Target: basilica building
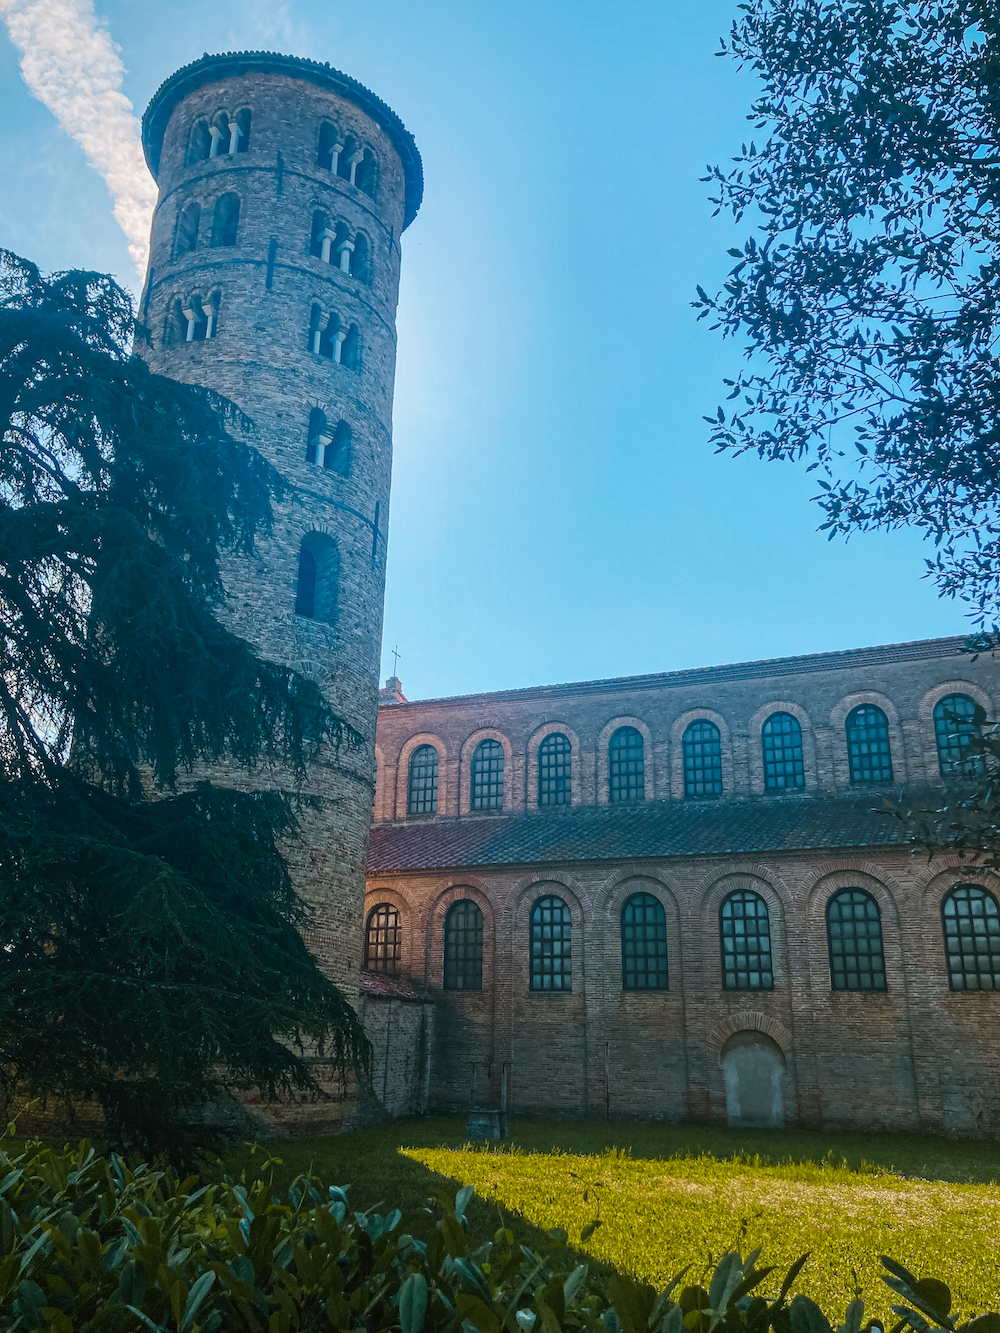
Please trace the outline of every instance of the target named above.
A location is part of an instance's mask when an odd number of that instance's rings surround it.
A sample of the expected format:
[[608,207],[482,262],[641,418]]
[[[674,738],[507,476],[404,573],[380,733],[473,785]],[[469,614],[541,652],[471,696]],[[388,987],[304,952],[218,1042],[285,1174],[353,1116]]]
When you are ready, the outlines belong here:
[[884,807],[902,793],[939,798],[942,782],[974,774],[981,761],[966,748],[976,704],[995,716],[998,671],[991,657],[970,658],[957,637],[666,673],[410,702],[394,677],[380,693],[361,991],[395,999],[395,1028],[374,1033],[377,1083],[382,1036],[387,1060],[405,1030],[412,1057],[408,1110],[499,1106],[504,1095],[511,1114],[866,1127],[980,1135],[1000,1132],[1000,886],[948,857],[931,860],[908,845],[904,825]]

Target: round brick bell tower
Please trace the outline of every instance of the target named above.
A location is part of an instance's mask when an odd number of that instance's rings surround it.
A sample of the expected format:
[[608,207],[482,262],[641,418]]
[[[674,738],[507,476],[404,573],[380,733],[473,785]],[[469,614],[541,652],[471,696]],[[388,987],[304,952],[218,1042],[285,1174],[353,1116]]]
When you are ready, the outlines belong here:
[[[326,754],[310,769],[306,788],[322,799],[319,810],[304,814],[302,842],[291,847],[289,861],[297,889],[315,908],[315,927],[307,941],[325,971],[352,999],[358,992],[367,844],[373,797],[374,748],[391,463],[391,429],[401,232],[415,217],[422,195],[422,167],[414,141],[397,116],[371,92],[328,65],[266,52],[205,56],[177,72],[156,92],[143,119],[143,151],[159,187],[141,315],[152,339],[146,358],[158,373],[215,389],[236,403],[256,425],[252,441],[292,485],[289,497],[275,505],[275,526],[250,559],[231,560],[224,569],[230,624],[265,657],[291,665],[320,683],[335,710],[366,738],[363,750]],[[231,784],[287,785],[281,774],[210,773]]]

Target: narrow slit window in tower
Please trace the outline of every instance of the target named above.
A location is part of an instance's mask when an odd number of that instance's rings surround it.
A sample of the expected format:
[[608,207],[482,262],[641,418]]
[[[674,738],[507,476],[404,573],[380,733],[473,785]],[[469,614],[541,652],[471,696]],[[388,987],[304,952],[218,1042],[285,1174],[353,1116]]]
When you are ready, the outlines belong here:
[[323,460],[324,469],[333,471],[342,476],[348,475],[350,467],[351,429],[347,422],[340,420],[334,429],[332,437],[327,443]]
[[320,408],[313,408],[310,413],[307,434],[306,462],[325,465],[325,454],[327,446],[331,439],[328,433],[326,415]]
[[374,197],[376,188],[377,166],[375,158],[371,150],[366,148],[363,152],[363,156],[357,167],[355,175],[355,183],[359,189],[370,197]]
[[181,212],[178,220],[175,252],[178,256],[194,251],[197,245],[201,216],[201,206],[196,202],[190,202]]

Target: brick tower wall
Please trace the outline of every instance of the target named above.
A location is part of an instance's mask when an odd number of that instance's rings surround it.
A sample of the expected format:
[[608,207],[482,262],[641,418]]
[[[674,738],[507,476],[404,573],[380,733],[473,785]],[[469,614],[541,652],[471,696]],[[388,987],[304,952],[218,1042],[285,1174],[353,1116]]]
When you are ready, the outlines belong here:
[[[411,139],[390,110],[336,70],[291,58],[252,54],[206,58],[172,76],[154,98],[144,120],[144,145],[159,186],[141,314],[152,339],[144,353],[153,369],[175,379],[212,387],[233,401],[255,424],[250,440],[292,486],[288,497],[275,504],[274,532],[260,541],[252,558],[231,559],[223,568],[230,624],[266,658],[291,665],[320,684],[334,709],[364,737],[363,749],[325,753],[311,768],[304,789],[321,798],[321,808],[305,814],[302,839],[287,849],[295,885],[316,913],[307,941],[326,974],[357,1004],[367,843],[373,796],[374,745],[391,463],[391,425],[401,233],[420,203],[420,161]],[[320,554],[315,619],[295,613],[302,538]],[[227,785],[289,786],[290,774],[211,768],[207,776]],[[316,308],[350,333],[338,364],[329,334],[321,355],[313,350]],[[324,412],[335,466],[307,458],[314,408]],[[217,201],[228,194],[239,201],[238,222],[226,232]],[[317,254],[315,218],[321,212],[330,230],[329,260]],[[345,237],[354,244],[355,274],[340,267],[338,244]],[[206,156],[210,126],[222,127],[217,155]],[[343,144],[338,165],[356,178],[336,173],[330,145]],[[346,450],[336,432],[343,421],[351,433]],[[197,315],[190,341],[186,311]],[[242,127],[232,152],[232,123]]]

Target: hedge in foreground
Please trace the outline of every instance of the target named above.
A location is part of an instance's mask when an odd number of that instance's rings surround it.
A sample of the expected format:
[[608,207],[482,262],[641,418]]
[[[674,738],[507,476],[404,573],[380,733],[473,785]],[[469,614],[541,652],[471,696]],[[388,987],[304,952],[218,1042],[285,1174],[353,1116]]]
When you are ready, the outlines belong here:
[[[171,1170],[129,1169],[118,1156],[101,1157],[86,1143],[58,1151],[33,1144],[17,1157],[0,1153],[0,1329],[45,1333],[251,1331],[261,1333],[338,1329],[370,1333],[556,1333],[576,1329],[607,1333],[833,1333],[822,1309],[803,1295],[787,1298],[807,1255],[794,1264],[769,1300],[758,1291],[774,1269],[758,1266],[759,1253],[724,1255],[705,1286],[683,1284],[685,1269],[662,1291],[615,1273],[607,1284],[574,1261],[566,1231],[552,1230],[540,1254],[515,1244],[509,1229],[471,1252],[464,1224],[472,1187],[460,1189],[454,1199],[436,1192],[438,1220],[428,1243],[408,1235],[398,1209],[386,1215],[350,1211],[346,1190],[300,1176],[280,1199],[267,1183],[197,1186]],[[1000,1314],[984,1314],[963,1324],[950,1314],[951,1296],[943,1281],[917,1278],[887,1258],[884,1280],[901,1299],[895,1333],[931,1333],[931,1326],[960,1333],[1000,1333]],[[861,1333],[879,1325],[865,1319],[861,1294],[850,1304],[837,1333]]]

